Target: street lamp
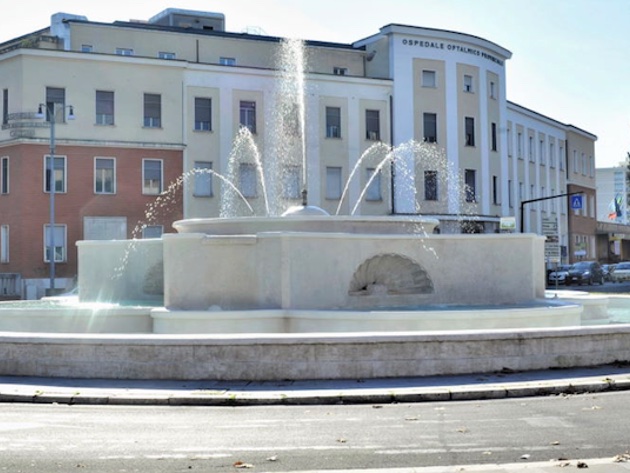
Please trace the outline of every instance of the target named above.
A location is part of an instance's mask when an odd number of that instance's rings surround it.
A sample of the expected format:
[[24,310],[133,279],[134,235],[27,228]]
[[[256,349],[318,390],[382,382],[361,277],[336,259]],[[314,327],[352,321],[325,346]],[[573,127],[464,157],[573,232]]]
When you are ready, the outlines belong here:
[[[50,124],[50,154],[47,168],[49,172],[49,178],[48,182],[49,186],[50,208],[50,218],[49,241],[47,246],[49,250],[49,267],[50,287],[51,295],[54,295],[55,285],[55,261],[56,257],[55,252],[55,179],[54,175],[55,145],[55,133],[56,115],[58,110],[64,111],[67,107],[69,111],[67,118],[69,120],[74,120],[75,118],[73,105],[64,106],[57,109],[55,101],[44,104],[40,103],[35,118],[47,118]],[[43,113],[45,108],[46,114]]]

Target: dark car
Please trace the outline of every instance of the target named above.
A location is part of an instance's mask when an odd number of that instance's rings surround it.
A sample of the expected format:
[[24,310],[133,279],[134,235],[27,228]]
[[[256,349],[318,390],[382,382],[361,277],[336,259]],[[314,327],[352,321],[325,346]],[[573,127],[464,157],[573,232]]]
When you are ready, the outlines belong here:
[[594,261],[581,261],[572,265],[568,272],[566,280],[566,285],[575,284],[579,285],[584,284],[591,285],[595,283],[604,284],[604,274],[600,264]]

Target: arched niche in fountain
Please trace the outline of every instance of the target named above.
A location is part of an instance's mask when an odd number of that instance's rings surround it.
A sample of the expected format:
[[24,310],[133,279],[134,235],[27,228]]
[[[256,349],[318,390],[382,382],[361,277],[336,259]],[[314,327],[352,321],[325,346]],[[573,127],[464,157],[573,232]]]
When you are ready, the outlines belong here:
[[380,254],[372,257],[364,261],[355,272],[350,285],[349,294],[353,296],[362,295],[399,295],[430,294],[434,292],[433,283],[427,272],[421,265],[409,258],[398,254]]

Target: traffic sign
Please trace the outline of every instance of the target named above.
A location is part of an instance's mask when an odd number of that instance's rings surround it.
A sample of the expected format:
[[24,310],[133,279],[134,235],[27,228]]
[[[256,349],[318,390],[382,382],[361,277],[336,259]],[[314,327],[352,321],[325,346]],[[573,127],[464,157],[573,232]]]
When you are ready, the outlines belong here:
[[577,194],[579,195],[575,195],[571,196],[571,209],[574,210],[581,210],[583,207],[583,195]]

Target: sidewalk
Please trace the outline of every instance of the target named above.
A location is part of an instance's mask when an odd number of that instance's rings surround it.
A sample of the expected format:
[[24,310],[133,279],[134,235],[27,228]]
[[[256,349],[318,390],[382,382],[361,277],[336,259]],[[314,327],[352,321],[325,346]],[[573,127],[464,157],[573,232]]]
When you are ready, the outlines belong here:
[[240,381],[116,380],[20,377],[0,376],[0,402],[23,402],[83,404],[151,405],[205,405],[210,406],[328,404],[343,404],[405,402],[496,399],[515,397],[570,394],[630,389],[630,365],[607,365],[598,367],[524,372],[505,371],[491,374],[357,380],[273,381],[256,382]]

